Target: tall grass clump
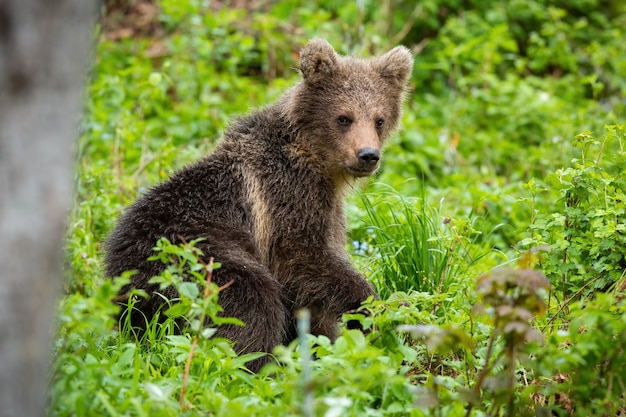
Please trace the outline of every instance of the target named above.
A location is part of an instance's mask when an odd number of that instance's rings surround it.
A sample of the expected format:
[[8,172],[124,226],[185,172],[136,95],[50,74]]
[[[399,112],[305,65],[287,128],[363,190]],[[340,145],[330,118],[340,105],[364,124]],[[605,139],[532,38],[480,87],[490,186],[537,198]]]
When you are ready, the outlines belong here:
[[444,220],[437,210],[427,205],[424,198],[418,199],[407,198],[393,191],[386,191],[371,198],[364,194],[361,200],[368,222],[363,253],[371,258],[373,272],[370,278],[383,299],[398,291],[406,292],[410,291],[427,292],[433,294],[447,291],[459,265],[452,261],[457,252],[456,238],[444,228]]

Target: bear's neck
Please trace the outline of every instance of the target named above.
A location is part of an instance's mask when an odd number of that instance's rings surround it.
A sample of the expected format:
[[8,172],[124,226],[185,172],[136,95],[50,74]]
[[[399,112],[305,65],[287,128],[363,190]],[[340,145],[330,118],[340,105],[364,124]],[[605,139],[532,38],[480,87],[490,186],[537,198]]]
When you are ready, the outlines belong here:
[[261,256],[268,265],[273,265],[285,255],[298,250],[323,253],[344,253],[346,238],[344,212],[344,201],[347,192],[353,188],[352,180],[343,176],[332,175],[322,169],[325,165],[307,145],[306,134],[286,120],[279,103],[266,107],[251,117],[258,118],[253,125],[261,125],[268,134],[261,136],[265,139],[260,143],[252,131],[244,131],[245,120],[226,135],[228,139],[236,141],[231,145],[236,153],[242,154],[246,148],[257,147],[255,154],[268,155],[268,159],[242,160],[240,166],[247,203],[250,207],[251,217],[251,229]]

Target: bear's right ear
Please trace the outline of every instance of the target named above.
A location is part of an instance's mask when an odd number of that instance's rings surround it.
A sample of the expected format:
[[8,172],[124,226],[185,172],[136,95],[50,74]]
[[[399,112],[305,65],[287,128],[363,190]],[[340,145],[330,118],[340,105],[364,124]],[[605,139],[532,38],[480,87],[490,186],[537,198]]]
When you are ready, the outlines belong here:
[[413,57],[409,49],[403,46],[399,46],[374,60],[374,65],[382,76],[400,88],[404,88],[411,74],[413,66]]
[[335,72],[338,60],[337,55],[333,48],[326,40],[320,39],[311,39],[301,51],[300,64],[300,71],[305,82],[310,85],[314,85],[327,78]]

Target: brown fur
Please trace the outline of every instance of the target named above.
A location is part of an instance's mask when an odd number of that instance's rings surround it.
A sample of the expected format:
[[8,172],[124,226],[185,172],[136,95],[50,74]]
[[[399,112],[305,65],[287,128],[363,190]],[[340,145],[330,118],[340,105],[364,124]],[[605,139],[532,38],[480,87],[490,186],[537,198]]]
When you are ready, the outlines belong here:
[[[147,281],[163,270],[163,264],[147,261],[157,240],[165,235],[173,243],[203,237],[199,246],[204,253],[222,264],[213,277],[220,286],[232,280],[233,284],[219,295],[225,315],[240,318],[246,327],[221,326],[217,335],[231,338],[241,352],[271,351],[274,346],[291,341],[295,336],[295,311],[306,307],[312,311],[311,333],[336,338],[340,314],[359,307],[362,301],[375,294],[371,286],[351,265],[345,251],[345,223],[343,205],[345,191],[355,178],[371,175],[378,167],[378,152],[398,123],[404,90],[412,67],[412,56],[406,48],[398,47],[382,56],[367,60],[339,56],[325,40],[310,40],[302,51],[300,68],[304,81],[288,91],[274,104],[237,120],[225,131],[224,138],[210,155],[174,174],[171,179],[153,188],[126,210],[108,241],[105,262],[108,276],[117,276],[127,270],[139,270],[130,284],[151,294],[158,289]],[[150,318],[162,305],[161,297],[155,296],[139,302],[138,308]],[[265,357],[249,365],[255,371],[269,360]],[[142,316],[133,315],[134,325],[142,326]],[[169,288],[164,295],[172,299],[176,294]]]

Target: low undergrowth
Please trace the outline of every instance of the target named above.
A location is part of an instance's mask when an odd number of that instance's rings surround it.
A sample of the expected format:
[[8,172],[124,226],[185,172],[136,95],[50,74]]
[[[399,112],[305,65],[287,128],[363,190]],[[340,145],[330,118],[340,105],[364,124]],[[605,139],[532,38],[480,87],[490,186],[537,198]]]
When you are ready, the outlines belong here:
[[[211,338],[217,324],[231,320],[218,317],[220,288],[210,281],[213,265],[205,265],[197,259],[193,242],[178,247],[161,240],[155,261],[168,261],[169,267],[155,282],[176,287],[181,297],[162,313],[166,320],[152,319],[145,332],[137,335],[123,317],[114,332],[113,310],[112,298],[127,278],[104,282],[91,297],[65,297],[60,310],[61,323],[51,395],[54,415],[239,415],[367,415],[394,416],[535,415],[552,411],[580,415],[615,415],[620,412],[626,382],[620,369],[625,365],[623,339],[626,335],[626,300],[610,294],[599,294],[594,301],[577,301],[560,323],[570,323],[569,327],[556,332],[547,305],[550,284],[543,274],[531,268],[537,262],[537,254],[524,254],[514,268],[502,267],[480,276],[477,282],[459,283],[455,290],[435,295],[424,292],[395,292],[387,299],[366,304],[371,315],[349,314],[344,320],[360,320],[365,331],[344,329],[341,337],[333,344],[326,338],[303,334],[300,340],[274,350],[275,364],[268,365],[256,376],[244,366],[260,354],[237,356],[228,340]],[[184,316],[188,324],[181,333],[176,320]],[[214,327],[202,326],[210,316]]]

